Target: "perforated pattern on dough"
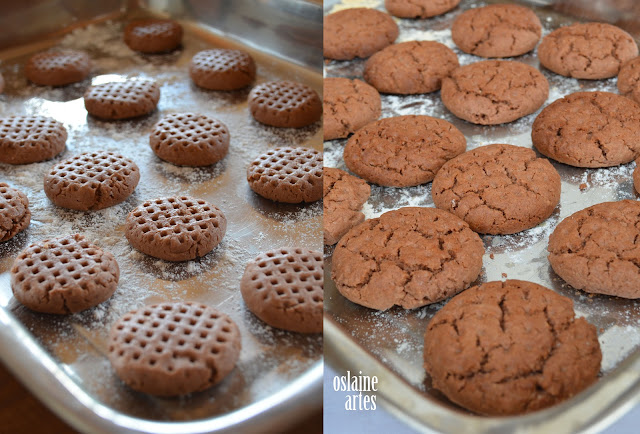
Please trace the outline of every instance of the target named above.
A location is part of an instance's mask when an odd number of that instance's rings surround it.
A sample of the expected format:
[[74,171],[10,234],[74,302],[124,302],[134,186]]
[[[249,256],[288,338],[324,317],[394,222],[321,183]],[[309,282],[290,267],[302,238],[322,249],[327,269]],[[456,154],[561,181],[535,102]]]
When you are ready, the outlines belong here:
[[89,113],[97,117],[107,119],[122,119],[135,117],[144,115],[154,110],[160,98],[160,91],[158,86],[154,81],[148,80],[129,80],[124,82],[115,82],[102,84],[90,87],[86,92],[84,96],[85,107]]
[[146,53],[155,53],[171,51],[177,48],[180,44],[182,40],[183,31],[180,24],[172,20],[146,19],[132,22],[125,27],[124,34],[124,41],[131,49]]
[[251,112],[255,119],[265,124],[280,127],[302,127],[315,122],[320,119],[322,112],[322,106],[319,96],[312,88],[300,83],[289,81],[273,81],[260,84],[253,88],[249,96],[249,104]]
[[81,51],[66,49],[39,53],[31,57],[25,66],[25,74],[28,79],[36,84],[58,86],[74,83],[84,80],[89,74],[91,70],[91,61],[88,55]]
[[221,49],[211,49],[198,52],[192,59],[190,66],[190,75],[195,84],[204,88],[215,90],[230,90],[239,89],[248,85],[255,79],[256,67],[254,60],[249,54],[241,50]]
[[28,199],[25,194],[11,187],[5,183],[0,183],[0,242],[7,241],[23,230],[29,225],[31,213],[28,206]]
[[42,161],[53,158],[64,150],[67,137],[67,132],[63,124],[49,117],[37,116],[12,116],[0,118],[0,162],[14,164],[23,164]]

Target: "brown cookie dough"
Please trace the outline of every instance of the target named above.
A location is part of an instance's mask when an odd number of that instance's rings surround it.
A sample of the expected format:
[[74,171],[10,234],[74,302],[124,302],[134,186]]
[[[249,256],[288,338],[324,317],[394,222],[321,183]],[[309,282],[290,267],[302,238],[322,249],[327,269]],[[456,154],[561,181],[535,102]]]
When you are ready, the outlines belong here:
[[252,57],[247,53],[241,50],[225,49],[210,49],[198,52],[192,59],[189,68],[190,77],[196,85],[206,89],[223,91],[240,89],[245,87],[252,83],[255,79],[256,73],[256,65]]
[[466,148],[466,139],[456,127],[444,120],[422,115],[408,115],[382,119],[366,126],[356,132],[347,142],[344,152],[344,161],[350,170],[368,181],[382,186],[405,187],[423,184],[431,181],[445,162],[464,152]]
[[238,327],[229,316],[203,304],[188,302],[166,303],[144,307],[130,312],[116,322],[111,329],[109,337],[108,357],[116,373],[126,385],[139,392],[166,397],[183,395],[204,390],[222,381],[234,368],[238,360],[241,348],[241,337]]
[[296,128],[304,127],[320,120],[322,113],[322,104],[320,98],[315,90],[301,83],[289,81],[273,81],[259,84],[251,90],[248,100],[251,114],[258,121],[269,126]]
[[81,81],[88,77],[91,71],[91,61],[88,55],[81,51],[66,49],[39,53],[31,57],[27,62],[25,66],[25,76],[32,82],[39,85],[58,86],[62,86]]
[[497,58],[517,56],[524,54],[534,49],[540,38],[542,28],[540,20],[532,10],[523,6],[512,4],[496,4],[467,10],[458,16],[453,22],[451,32],[452,38],[456,45],[464,52],[487,58]]
[[450,77],[443,78],[441,97],[444,105],[456,116],[472,123],[484,125],[494,125],[513,121],[536,111],[546,100],[548,96],[549,86],[545,77],[536,69],[523,63],[514,61],[480,61],[455,69]]
[[158,85],[154,81],[148,80],[130,80],[123,82],[115,82],[96,85],[88,88],[84,95],[84,102],[86,110],[92,115],[99,118],[109,120],[115,120],[132,118],[145,115],[153,111],[157,106],[160,96],[160,90]]
[[31,213],[29,209],[29,204],[27,196],[20,191],[9,186],[8,184],[0,182],[0,242],[7,241],[28,227],[30,223]]
[[433,208],[407,207],[385,213],[378,218],[369,219],[351,229],[338,243],[333,255],[332,278],[341,294],[354,303],[378,310],[385,310],[397,305],[407,309],[415,308],[443,300],[465,289],[477,278],[481,271],[484,251],[482,240],[466,223],[448,212]]
[[635,57],[622,64],[617,80],[617,87],[620,93],[625,96],[634,100],[635,102],[640,103],[640,57]]
[[433,387],[441,391],[453,402],[476,413],[493,416],[502,416],[526,413],[552,406],[573,396],[597,381],[602,356],[595,327],[583,318],[576,318],[571,300],[535,283],[516,280],[503,281],[489,282],[469,289],[453,298],[431,320],[426,331],[424,343],[424,365],[433,382]]
[[37,116],[12,116],[0,118],[0,162],[12,164],[25,164],[49,160],[62,152],[65,148],[67,132],[63,124],[49,117]]
[[323,194],[323,223],[324,245],[332,245],[337,243],[344,234],[354,226],[364,221],[365,217],[360,210],[369,197],[371,188],[364,180],[354,177],[339,169],[324,167],[323,172],[324,183]]
[[537,150],[544,155],[563,163],[578,167],[607,167],[627,163],[635,159],[640,152],[640,105],[622,96],[607,92],[577,92],[555,101],[543,109],[532,124],[532,141]]
[[432,193],[435,206],[453,213],[468,223],[471,229],[479,233],[492,234],[510,234],[534,227],[549,217],[560,201],[561,183],[559,174],[546,158],[537,158],[534,151],[528,148],[502,144],[494,144],[476,148],[446,163],[436,175],[432,185]]
[[623,30],[610,24],[593,22],[589,23],[578,23],[559,28],[544,37],[538,49],[538,55],[541,65],[558,74],[570,77],[584,79],[602,79],[616,76],[624,62],[638,55],[638,48],[632,36]]
[[417,94],[433,92],[440,89],[443,78],[449,76],[453,70],[457,68],[459,64],[456,54],[446,46],[434,41],[410,41],[392,45],[376,53],[367,60],[363,75],[365,80],[379,91],[383,93],[400,94]]
[[11,269],[11,286],[14,296],[21,304],[34,311],[55,314],[68,314],[83,311],[99,304],[110,298],[117,288],[119,277],[119,267],[113,255],[88,242],[82,235],[77,234],[43,241],[31,245],[18,255]]
[[624,200],[617,202],[601,203],[577,212],[561,221],[549,238],[549,261],[554,271],[571,286],[588,292],[611,295],[632,299],[640,298],[640,213],[640,201]]
[[183,31],[182,26],[175,21],[166,19],[145,19],[132,22],[127,25],[124,30],[124,42],[133,50],[145,53],[160,53],[172,51],[179,47],[182,41]]
[[352,80],[345,78],[325,78],[323,93],[323,130],[324,140],[330,140],[346,137],[365,125],[378,119],[381,113],[381,102],[379,93],[376,89],[360,80],[356,79]]
[[385,7],[390,14],[402,18],[427,18],[443,14],[455,8],[460,2],[460,0],[385,0]]
[[339,60],[349,60],[357,57],[365,58],[393,43],[398,36],[399,32],[398,26],[388,14],[374,9],[364,8],[349,8],[324,16],[323,29],[323,49],[324,57]]

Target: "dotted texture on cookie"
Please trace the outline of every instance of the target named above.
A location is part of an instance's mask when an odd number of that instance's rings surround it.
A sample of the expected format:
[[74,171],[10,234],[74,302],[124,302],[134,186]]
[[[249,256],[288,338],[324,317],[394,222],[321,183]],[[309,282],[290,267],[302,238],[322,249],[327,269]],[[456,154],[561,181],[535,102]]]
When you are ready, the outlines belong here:
[[575,288],[589,292],[616,296],[633,299],[640,298],[640,238],[640,202],[629,200],[601,203],[577,212],[561,221],[549,238],[549,261],[554,271],[564,280]]
[[234,90],[244,88],[250,84],[255,80],[256,70],[256,66],[252,57],[247,53],[241,50],[223,49],[211,49],[198,52],[192,59],[189,68],[190,76],[194,83],[200,87],[212,90]]
[[222,381],[234,368],[239,358],[241,347],[241,337],[238,327],[229,316],[210,307],[197,303],[184,302],[180,303],[166,303],[144,307],[126,314],[113,325],[109,338],[109,359],[116,373],[126,385],[139,392],[166,397],[183,395],[204,390]]
[[563,163],[578,167],[609,167],[630,162],[640,154],[640,105],[629,99],[619,95],[607,92],[577,92],[555,101],[543,109],[532,124],[532,143],[540,153]]
[[240,284],[242,296],[249,310],[266,323],[276,328],[303,333],[322,333],[323,295],[323,257],[321,253],[302,248],[291,248],[287,247],[263,253],[247,265]]
[[31,245],[18,255],[11,269],[11,286],[14,296],[21,304],[34,311],[55,314],[68,314],[82,311],[104,302],[115,292],[119,278],[119,268],[114,256],[88,241],[80,234],[67,236],[43,241]]
[[638,55],[638,48],[632,36],[618,27],[604,23],[578,23],[559,28],[544,37],[538,49],[538,56],[541,64],[548,69],[558,74],[569,77],[584,79],[602,79],[616,76],[624,62]]
[[454,115],[469,122],[484,125],[494,125],[513,121],[536,111],[546,100],[548,96],[549,86],[545,77],[536,69],[523,63],[514,61],[480,61],[455,69],[451,76],[443,79],[441,97],[444,104]]
[[49,160],[62,152],[65,148],[67,132],[63,124],[51,118],[40,116],[12,116],[0,118],[0,162],[12,164],[25,164]]
[[619,92],[623,95],[630,98],[640,104],[640,57],[636,57],[622,64],[617,80],[617,87]]
[[272,81],[258,85],[252,89],[249,95],[249,108],[252,115],[256,120],[264,124],[277,127],[283,127],[298,128],[309,125],[319,120],[322,114],[322,103],[316,91],[303,84],[290,81]]
[[40,85],[61,86],[82,81],[87,78],[91,71],[91,61],[88,55],[82,51],[70,50],[62,50],[38,53],[30,58],[25,65],[25,76],[32,82]]
[[9,186],[8,184],[0,182],[0,242],[7,241],[28,227],[30,223],[31,213],[29,209],[29,203],[26,195],[20,191]]
[[425,369],[431,377],[434,387],[442,392],[453,402],[476,413],[495,416],[522,414],[549,407],[573,396],[597,381],[602,356],[595,327],[582,318],[575,318],[572,300],[535,283],[513,280],[490,282],[469,289],[451,300],[430,321],[425,335],[424,346]]
[[385,0],[385,7],[389,13],[397,17],[404,18],[427,18],[443,14],[455,8],[460,2],[460,0]]
[[357,79],[352,80],[345,78],[332,77],[323,79],[323,130],[324,140],[330,140],[346,137],[370,122],[377,120],[381,113],[381,102],[379,93],[375,88]]
[[183,30],[181,25],[173,20],[153,19],[136,20],[128,24],[124,30],[124,42],[133,50],[145,53],[159,53],[172,51],[179,47],[181,43],[183,34]]
[[411,309],[443,300],[467,288],[481,273],[484,247],[481,239],[466,223],[454,215],[442,210],[431,208],[407,207],[385,213],[378,218],[366,220],[353,228],[342,237],[335,249],[333,256],[332,278],[341,294],[354,303],[378,310],[386,310],[396,305]]
[[446,163],[437,174],[432,184],[432,193],[435,206],[453,213],[468,223],[472,230],[480,233],[495,234],[511,234],[536,226],[550,216],[560,201],[561,181],[559,174],[546,158],[537,158],[535,152],[528,148],[502,144],[493,144],[471,150]]
[[339,169],[324,167],[323,172],[323,223],[324,245],[332,245],[337,243],[344,234],[354,226],[364,221],[365,217],[360,210],[369,197],[371,190],[370,186],[363,180],[353,176]]
[[348,168],[359,176],[373,183],[384,186],[403,187],[419,185],[431,181],[445,162],[464,152],[466,148],[466,138],[455,126],[444,120],[422,115],[408,115],[383,119],[369,124],[356,132],[347,142],[344,152],[344,160]]
[[150,80],[129,80],[124,82],[115,82],[102,84],[90,87],[84,94],[84,101],[85,107],[90,114],[99,118],[110,120],[126,119],[146,115],[155,109],[160,97],[160,90],[157,84]]
[[132,246],[138,250],[148,255],[169,261],[182,261],[189,260],[204,256],[218,245],[226,233],[227,221],[221,210],[203,200],[196,199],[186,196],[162,198],[146,201],[129,213],[126,220],[125,235]]

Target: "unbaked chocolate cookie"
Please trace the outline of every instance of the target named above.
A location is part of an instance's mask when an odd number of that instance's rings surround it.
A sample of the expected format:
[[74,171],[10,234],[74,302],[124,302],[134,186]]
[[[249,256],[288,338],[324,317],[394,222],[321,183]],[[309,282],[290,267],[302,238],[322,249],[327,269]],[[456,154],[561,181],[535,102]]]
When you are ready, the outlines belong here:
[[110,120],[128,119],[145,115],[153,111],[157,106],[160,96],[160,90],[158,86],[154,81],[148,80],[129,80],[124,82],[114,82],[97,85],[91,87],[84,93],[84,101],[85,107],[90,114],[99,118]]
[[32,244],[19,254],[11,269],[11,286],[14,296],[21,304],[34,311],[55,314],[68,314],[83,311],[99,304],[110,298],[117,288],[119,277],[119,267],[113,255],[86,240],[82,235],[77,234],[48,240]]
[[638,48],[632,36],[623,30],[610,24],[592,22],[590,23],[578,23],[559,28],[544,37],[538,49],[538,55],[540,62],[543,66],[556,73],[565,76],[583,79],[602,79],[616,76],[624,62],[638,55]]
[[575,318],[572,300],[535,283],[515,280],[489,282],[469,289],[453,298],[430,321],[424,339],[424,365],[433,382],[433,387],[441,391],[453,402],[476,413],[493,416],[513,415],[531,412],[557,404],[579,393],[597,380],[602,356],[595,327],[583,318]]
[[445,162],[464,152],[466,148],[466,138],[455,126],[444,120],[422,115],[408,115],[383,119],[369,124],[357,131],[347,142],[344,152],[344,161],[350,170],[368,181],[382,186],[405,187],[423,184],[431,181]]
[[381,102],[378,90],[358,79],[336,78],[324,78],[323,99],[323,130],[324,140],[330,140],[346,137],[370,122],[377,120],[381,113]]
[[261,123],[277,127],[285,127],[298,128],[306,126],[318,121],[322,114],[322,103],[316,91],[304,84],[290,81],[273,81],[263,83],[253,88],[249,95],[249,108],[253,117]]
[[239,358],[241,347],[241,337],[238,327],[229,316],[203,304],[188,302],[166,303],[144,307],[130,312],[114,323],[109,336],[108,357],[116,373],[126,385],[137,391],[158,396],[177,396],[205,390],[221,381],[232,372]]
[[324,245],[335,245],[345,233],[354,226],[364,221],[365,217],[360,210],[369,197],[371,189],[369,185],[363,180],[353,176],[339,169],[324,167],[323,172],[324,183],[323,194],[323,223]]
[[640,103],[640,57],[635,57],[622,64],[617,80],[617,86],[618,90],[621,94],[634,100],[635,102]]
[[125,200],[132,194],[140,179],[140,172],[136,164],[131,160],[113,152],[97,151],[96,152],[84,153],[58,163],[44,178],[44,191],[48,198],[56,205],[65,208],[82,211],[103,209],[117,204]]
[[91,71],[91,61],[89,57],[85,52],[67,49],[53,51],[43,52],[36,54],[27,61],[25,68],[25,76],[32,82],[40,85],[57,86],[62,86],[73,83],[79,82],[87,78]]
[[364,8],[349,8],[324,16],[323,29],[323,49],[324,57],[339,60],[349,60],[357,57],[365,58],[393,43],[398,36],[399,32],[398,26],[388,14],[374,9]]
[[125,235],[132,246],[145,254],[168,261],[185,261],[204,256],[216,247],[220,243],[226,232],[227,222],[225,217],[221,210],[203,200],[196,199],[186,196],[163,198],[146,201],[129,213],[126,220]]
[[435,206],[453,213],[468,223],[472,230],[485,234],[510,234],[534,227],[549,217],[560,201],[561,181],[559,174],[546,158],[537,158],[534,151],[528,148],[502,144],[493,144],[471,150],[444,164],[436,175],[432,185],[432,195]]
[[7,241],[28,227],[30,223],[31,211],[30,213],[28,199],[26,195],[20,191],[9,186],[8,184],[0,182],[0,242]]
[[577,92],[555,101],[543,109],[532,124],[532,141],[537,150],[544,155],[563,163],[578,167],[607,167],[627,163],[637,158],[640,152],[640,107],[637,103],[622,96],[607,92]]
[[183,30],[181,25],[175,21],[166,19],[144,19],[131,22],[124,28],[124,42],[133,50],[145,53],[160,53],[172,51],[179,47],[181,43],[183,34]]
[[476,124],[487,125],[494,125],[513,121],[536,111],[546,100],[548,96],[549,86],[545,77],[536,69],[523,63],[514,61],[500,61],[494,60],[477,62],[461,67],[453,71],[450,77],[444,77],[442,84],[441,97],[444,104],[453,114],[462,119]]
[[12,164],[25,164],[49,160],[62,152],[65,148],[67,132],[63,124],[49,117],[37,116],[12,116],[0,118],[0,162]]
[[369,219],[351,229],[338,243],[333,255],[332,278],[341,294],[354,303],[378,310],[385,310],[397,305],[407,309],[415,308],[443,300],[465,289],[477,278],[481,271],[484,251],[482,240],[464,221],[445,211],[433,208],[407,207],[385,213],[378,218]]
[[197,86],[212,90],[234,90],[244,88],[250,84],[255,80],[256,72],[256,66],[252,57],[247,53],[241,50],[223,49],[211,49],[198,52],[192,59],[189,68],[190,77]]
[[385,7],[389,13],[397,17],[404,18],[427,18],[443,14],[455,8],[460,2],[460,0],[385,0]]

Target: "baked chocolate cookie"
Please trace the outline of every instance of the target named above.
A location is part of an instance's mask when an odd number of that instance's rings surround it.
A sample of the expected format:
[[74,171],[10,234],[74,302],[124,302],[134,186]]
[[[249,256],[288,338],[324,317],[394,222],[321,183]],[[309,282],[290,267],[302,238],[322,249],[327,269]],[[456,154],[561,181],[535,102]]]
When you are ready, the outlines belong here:
[[129,80],[124,82],[114,82],[97,85],[88,88],[84,95],[84,101],[85,107],[90,114],[101,119],[114,120],[133,118],[145,115],[153,111],[157,106],[160,96],[160,90],[158,85],[154,81],[148,80]]
[[517,415],[549,407],[570,398],[597,381],[602,356],[595,327],[583,318],[575,318],[572,300],[535,283],[516,280],[505,280],[486,283],[469,289],[454,297],[430,321],[424,339],[424,365],[433,382],[433,387],[439,390],[455,403],[476,413],[493,416]]
[[541,65],[558,74],[565,76],[582,79],[602,79],[616,76],[624,62],[638,55],[638,47],[632,36],[623,30],[610,24],[593,22],[589,23],[578,23],[559,28],[544,37],[538,49],[538,55]]
[[256,73],[256,65],[252,57],[247,53],[241,50],[225,49],[210,49],[198,52],[192,59],[189,68],[190,77],[196,85],[206,89],[223,91],[240,89],[245,87],[252,83],[255,79]]
[[283,127],[298,128],[306,126],[318,121],[322,114],[322,103],[316,91],[304,84],[290,81],[272,81],[263,83],[253,88],[249,95],[249,108],[252,115],[256,120],[264,124],[277,127]]
[[357,57],[365,58],[393,43],[398,36],[399,32],[398,26],[388,14],[374,9],[364,8],[349,8],[324,16],[323,27],[323,49],[324,57],[339,60],[349,60]]
[[20,191],[11,187],[7,183],[0,182],[0,242],[7,241],[28,227],[30,223],[31,213],[29,209],[29,202],[27,196]]
[[431,181],[445,162],[464,152],[466,148],[466,138],[455,126],[444,120],[422,115],[408,115],[382,119],[369,124],[359,130],[348,140],[344,150],[344,160],[349,170],[370,182],[383,186],[402,187],[420,185]]
[[241,347],[241,338],[239,330],[234,321],[227,315],[203,304],[188,302],[166,303],[144,307],[130,312],[114,323],[109,336],[108,357],[116,373],[125,384],[136,391],[164,397],[177,396],[205,390],[220,382],[232,372],[239,358]]
[[623,95],[630,98],[640,104],[640,57],[635,57],[623,63],[620,69],[617,80],[617,87],[619,92]]
[[221,210],[203,200],[196,199],[186,196],[163,198],[146,201],[129,213],[126,220],[125,233],[127,239],[134,248],[148,255],[168,261],[182,261],[191,260],[206,255],[220,243],[226,232],[227,222],[225,217]]
[[385,213],[378,218],[366,220],[353,228],[343,236],[337,245],[333,255],[332,278],[341,294],[354,303],[378,310],[385,310],[397,305],[408,310],[443,300],[465,289],[477,278],[481,271],[484,251],[482,240],[464,221],[445,211],[433,208],[407,207]]
[[131,160],[113,152],[98,151],[81,154],[58,163],[53,168],[44,178],[44,191],[48,198],[56,205],[65,208],[84,211],[103,209],[118,204],[125,200],[132,194],[140,179],[140,172],[136,164]]
[[381,113],[381,102],[378,90],[358,79],[336,78],[324,78],[323,99],[323,130],[324,140],[331,140],[346,137],[370,122],[377,120]]
[[544,155],[563,163],[578,167],[607,167],[627,163],[637,158],[640,152],[640,105],[622,96],[607,92],[577,92],[555,101],[543,109],[532,124],[532,141],[537,150]]
[[166,19],[143,19],[131,22],[124,28],[124,42],[133,50],[145,53],[160,53],[172,51],[179,47],[182,41],[183,31],[182,26],[175,21]]
[[81,81],[88,77],[91,71],[91,61],[89,57],[85,52],[69,49],[43,52],[33,55],[26,63],[24,72],[27,79],[36,84],[51,86],[62,86]]
[[433,92],[440,89],[443,78],[449,76],[453,70],[457,68],[459,64],[456,54],[446,46],[438,42],[432,41],[410,41],[389,46],[376,53],[367,60],[363,75],[365,80],[380,92],[395,94],[417,94]]
[[427,18],[443,14],[455,8],[460,2],[460,0],[385,0],[385,7],[390,14],[402,18]]
[[324,245],[335,245],[345,233],[354,226],[364,221],[365,217],[360,210],[369,197],[371,189],[369,185],[363,180],[353,176],[339,169],[324,167],[323,172],[323,223]]
[[119,278],[119,267],[113,255],[86,240],[82,235],[77,234],[48,240],[32,244],[17,256],[11,269],[11,286],[15,299],[33,311],[55,314],[70,314],[88,309],[109,299],[116,290]]
[[493,144],[474,149],[463,154],[444,164],[436,175],[432,185],[432,196],[436,207],[451,212],[468,223],[472,230],[485,234],[510,234],[534,227],[549,217],[560,201],[561,181],[559,174],[547,159],[537,158],[535,152],[528,148],[502,144]]
[[11,164],[25,164],[43,161],[51,159],[62,152],[65,148],[67,132],[63,124],[49,117],[37,116],[12,116],[0,118],[0,162]]
[[548,96],[549,86],[545,77],[537,69],[520,62],[490,60],[472,63],[454,70],[450,77],[445,77],[442,82],[441,97],[444,104],[454,115],[469,122],[484,125],[493,125],[510,122],[532,113],[542,106]]

